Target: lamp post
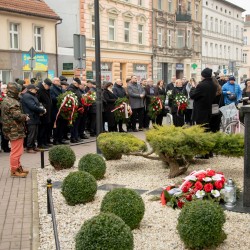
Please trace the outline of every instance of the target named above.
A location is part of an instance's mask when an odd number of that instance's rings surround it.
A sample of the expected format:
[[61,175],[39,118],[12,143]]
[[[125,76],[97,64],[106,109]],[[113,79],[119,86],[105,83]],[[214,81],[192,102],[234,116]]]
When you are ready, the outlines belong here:
[[[97,136],[101,133],[103,129],[102,120],[102,98],[101,79],[100,59],[100,37],[99,18],[99,0],[95,0],[94,3],[95,24],[95,56],[96,76],[96,91],[97,89],[96,96],[96,136]],[[101,153],[96,143],[97,153],[99,154]]]

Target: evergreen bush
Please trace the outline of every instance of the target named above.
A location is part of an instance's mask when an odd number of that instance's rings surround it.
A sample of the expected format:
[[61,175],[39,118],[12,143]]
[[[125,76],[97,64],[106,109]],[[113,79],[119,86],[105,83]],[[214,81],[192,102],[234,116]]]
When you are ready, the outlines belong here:
[[187,248],[192,249],[202,249],[212,247],[216,247],[226,239],[226,235],[223,230],[223,225],[225,222],[225,216],[224,212],[220,206],[216,203],[212,201],[206,200],[197,200],[185,204],[180,213],[178,220],[177,229],[181,239],[184,243]]
[[94,176],[96,180],[99,180],[103,178],[106,171],[106,163],[105,161],[100,155],[91,153],[86,155],[81,158],[78,164],[78,169],[81,171],[85,171],[89,173]]
[[104,250],[133,250],[133,235],[130,228],[126,225],[124,221],[117,216],[113,214],[109,213],[102,213],[88,220],[84,223],[79,231],[76,236],[76,240],[75,249],[78,250],[95,250],[99,249]]
[[111,132],[113,133],[102,133],[98,136],[97,140],[98,146],[106,160],[110,160],[121,159],[122,155],[123,154],[127,154],[131,152],[133,152],[146,151],[147,149],[146,143],[138,138],[131,134],[125,133]]
[[125,188],[116,188],[107,193],[104,197],[101,204],[101,212],[108,212],[113,213],[120,217],[131,229],[137,228],[144,215],[145,210],[145,206],[143,200],[140,195],[135,192],[134,190]]
[[62,193],[66,200],[67,204],[71,205],[82,204],[86,203],[93,200],[95,195],[97,191],[97,184],[95,178],[90,174],[84,171],[76,171],[78,172],[73,172],[68,175],[64,180],[62,184]]
[[59,145],[52,147],[49,151],[49,160],[51,165],[57,170],[67,169],[73,167],[76,157],[74,152],[69,146],[65,145]]

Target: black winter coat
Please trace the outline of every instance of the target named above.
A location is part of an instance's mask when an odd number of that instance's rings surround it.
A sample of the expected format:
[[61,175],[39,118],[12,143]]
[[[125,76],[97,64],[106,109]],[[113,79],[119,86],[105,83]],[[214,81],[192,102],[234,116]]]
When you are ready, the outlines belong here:
[[104,112],[105,112],[104,115],[106,119],[104,119],[108,121],[108,126],[111,127],[115,126],[115,119],[114,114],[115,113],[111,112],[115,107],[115,102],[117,99],[116,95],[115,95],[110,91],[106,89],[103,90],[103,94]]
[[158,96],[159,95],[158,90],[158,88],[157,87],[153,87],[154,91],[154,94],[150,93],[150,86],[146,86],[145,89],[145,95],[146,105],[146,109],[148,110],[150,102],[151,102],[151,98],[154,96]]
[[41,123],[40,118],[41,117],[43,117],[39,115],[44,113],[44,109],[41,107],[39,102],[38,99],[35,94],[34,94],[29,91],[27,91],[22,97],[21,102],[23,110],[24,113],[29,115],[30,120],[27,121],[27,124],[30,125],[37,125]]
[[193,121],[194,121],[198,124],[208,124],[210,120],[212,108],[212,104],[215,98],[217,90],[217,86],[213,83],[212,78],[206,78],[199,83],[196,88],[192,87],[190,91],[190,98],[194,100],[193,117]]
[[121,86],[115,83],[113,89],[113,94],[117,97],[119,98],[123,98],[127,96],[125,89]]
[[50,90],[46,90],[43,85],[44,84],[40,83],[38,85],[39,91],[38,89],[37,95],[39,102],[43,105],[47,112],[42,116],[41,117],[41,123],[43,124],[47,124],[51,122],[51,116],[52,102],[50,94]]
[[187,98],[188,96],[188,94],[185,86],[181,86],[183,87],[174,87],[172,91],[172,95],[170,99],[169,100],[169,105],[171,108],[171,113],[173,114],[177,113],[178,109],[179,108],[175,105],[174,100],[177,95],[178,94],[182,94],[186,96]]
[[58,111],[57,102],[58,102],[57,97],[61,94],[63,93],[63,89],[59,86],[53,85],[50,87],[50,92],[52,103],[52,119],[54,120],[56,117]]

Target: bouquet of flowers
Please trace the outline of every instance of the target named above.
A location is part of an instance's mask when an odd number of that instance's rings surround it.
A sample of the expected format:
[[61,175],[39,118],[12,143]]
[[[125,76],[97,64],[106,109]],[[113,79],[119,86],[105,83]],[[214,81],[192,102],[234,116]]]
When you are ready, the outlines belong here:
[[183,111],[185,111],[188,105],[188,98],[184,95],[182,93],[178,93],[175,97],[174,99],[174,103],[178,108],[178,112],[181,111],[179,112],[183,113]]
[[115,108],[110,112],[114,112],[115,119],[117,122],[122,121],[126,122],[126,119],[130,118],[130,117],[132,114],[132,110],[129,104],[128,103],[128,99],[126,98],[118,98],[115,103]]
[[84,106],[91,106],[94,102],[95,104],[96,98],[96,92],[92,91],[88,91],[87,93],[82,95],[81,102],[83,105]]
[[171,98],[172,96],[172,90],[168,90],[166,94],[168,98]]
[[154,95],[151,99],[149,106],[149,109],[148,114],[151,119],[155,119],[157,116],[158,115],[162,112],[163,107],[162,100],[160,97],[155,97]]
[[68,91],[64,93],[59,95],[57,98],[58,101],[57,104],[59,110],[58,111],[54,125],[55,128],[56,126],[56,122],[59,115],[64,119],[68,120],[70,126],[73,123],[77,116],[78,102],[77,96],[72,92],[70,91]]
[[185,203],[197,199],[208,199],[212,200],[219,201],[223,200],[223,190],[225,182],[226,181],[223,172],[217,172],[211,169],[196,171],[185,177],[183,182],[178,188],[174,185],[169,186],[164,189],[161,195],[161,201],[162,205],[166,205],[170,206],[175,209],[176,208],[182,208]]

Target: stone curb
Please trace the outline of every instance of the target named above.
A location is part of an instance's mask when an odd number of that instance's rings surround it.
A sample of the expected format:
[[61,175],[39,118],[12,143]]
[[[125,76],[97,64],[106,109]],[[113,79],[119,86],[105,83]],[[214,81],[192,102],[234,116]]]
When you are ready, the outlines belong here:
[[40,236],[39,221],[39,214],[38,195],[38,188],[37,175],[37,171],[36,169],[32,169],[32,213],[32,250],[39,250],[40,240],[39,234]]

